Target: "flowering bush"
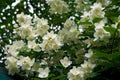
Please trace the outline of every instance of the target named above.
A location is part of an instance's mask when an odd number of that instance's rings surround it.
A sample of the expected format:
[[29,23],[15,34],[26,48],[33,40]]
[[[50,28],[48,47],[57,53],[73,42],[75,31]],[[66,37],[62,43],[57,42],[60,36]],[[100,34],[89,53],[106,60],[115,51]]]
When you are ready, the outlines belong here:
[[[73,0],[69,1],[61,0],[42,0],[43,4],[41,6],[41,10],[47,9],[44,14],[40,16],[35,14],[33,9],[29,11],[32,15],[25,14],[25,12],[21,12],[15,15],[15,20],[13,24],[12,25],[12,29],[11,34],[12,34],[10,43],[3,46],[3,50],[5,61],[3,61],[4,67],[8,70],[8,74],[14,76],[12,75],[19,74],[20,76],[24,76],[26,77],[30,80],[43,80],[41,79],[50,80],[84,80],[90,77],[91,78],[97,75],[98,74],[93,71],[97,68],[98,72],[98,65],[102,66],[105,62],[109,64],[109,61],[116,61],[113,59],[118,59],[116,58],[120,56],[118,53],[120,53],[119,47],[120,41],[119,43],[120,37],[120,16],[116,15],[111,18],[109,12],[109,10],[113,10],[117,8],[118,6],[113,7],[113,2],[108,0],[99,0],[95,1],[83,0]],[[7,28],[8,27],[2,25],[3,29]],[[35,7],[34,6],[31,1],[31,6]],[[43,5],[47,5],[45,6],[43,8]],[[116,44],[116,46],[113,45]],[[28,3],[30,2],[29,0]]]

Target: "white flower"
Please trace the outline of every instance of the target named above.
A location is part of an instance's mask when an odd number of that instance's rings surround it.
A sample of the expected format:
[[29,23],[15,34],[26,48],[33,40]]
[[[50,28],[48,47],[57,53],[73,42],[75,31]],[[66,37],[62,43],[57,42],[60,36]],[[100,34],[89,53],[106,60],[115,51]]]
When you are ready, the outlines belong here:
[[37,16],[34,20],[36,28],[38,29],[36,29],[36,33],[39,37],[40,34],[40,36],[44,36],[47,32],[49,28],[48,21],[47,20],[43,18],[39,19]]
[[101,4],[102,3],[94,3],[94,5],[90,7],[92,8],[90,11],[90,15],[89,16],[91,20],[95,19],[96,18],[103,18],[105,14],[106,13],[102,10],[104,9]]
[[42,58],[40,65],[47,65],[48,64],[46,60],[46,58],[44,58],[43,60]]
[[84,73],[81,69],[81,67],[77,67],[76,69],[75,65],[68,73],[68,79],[71,80],[83,80],[84,78]]
[[81,21],[83,22],[88,20],[89,18],[90,12],[84,11],[83,15],[81,17]]
[[38,77],[43,78],[49,77],[48,76],[50,71],[48,67],[44,68],[46,69],[42,68],[39,68],[38,73],[39,71]]
[[15,57],[20,53],[17,51],[16,50],[16,46],[11,45],[7,45],[6,48],[7,52],[6,50],[6,54],[11,55]]
[[5,62],[6,66],[6,67],[8,70],[8,74],[13,75],[17,72],[18,72],[17,59],[13,57],[7,57]]
[[45,49],[45,51],[54,50],[58,49],[63,45],[60,37],[56,34],[55,35],[53,31],[52,30],[49,34],[49,32],[43,37],[43,41],[40,45],[40,46],[44,52]]
[[16,50],[22,49],[20,48],[24,47],[25,43],[21,40],[19,41],[14,41],[12,45],[6,45],[6,48],[7,52],[6,53],[11,55],[15,57],[20,53]]
[[54,0],[50,1],[52,0],[47,0],[48,2],[49,5],[50,3],[50,13],[53,14],[57,13],[60,14],[69,12],[69,8],[67,7],[69,7],[67,3],[65,1],[61,0]]
[[80,72],[80,67],[76,68],[75,66],[70,70],[70,74],[71,73],[74,75],[78,75],[82,72]]
[[56,0],[46,0],[48,4],[50,4],[54,1]]
[[89,61],[85,61],[83,62],[85,63],[81,64],[81,70],[85,73],[83,74],[87,74],[91,72],[92,72],[92,70],[95,66],[95,64],[93,64]]
[[64,58],[60,60],[61,63],[65,68],[71,65],[72,63],[73,62],[69,60],[68,57],[64,57]]
[[78,35],[79,37],[80,32],[77,28],[77,26],[73,20],[70,20],[68,18],[64,24],[64,28],[61,28],[63,29],[59,31],[58,36],[59,34],[62,39],[63,39],[64,43],[67,43],[71,41],[75,41],[78,40]]
[[104,30],[104,28],[98,28],[100,29],[96,29],[94,35],[95,38],[94,41],[98,40],[102,40],[107,41],[110,37],[110,33]]
[[92,57],[93,53],[94,52],[90,49],[89,48],[88,53],[85,54],[85,57],[90,58]]
[[34,41],[28,41],[28,48],[31,49],[35,50],[36,51],[40,51],[41,50],[39,44],[38,44]]
[[26,25],[27,24],[28,25],[29,24],[30,26],[32,17],[30,15],[26,15],[22,12],[21,14],[17,14],[17,19],[18,23],[22,26],[22,25]]
[[84,2],[84,0],[75,0],[76,5],[77,4],[75,7],[76,9],[74,10],[79,11],[83,11],[81,10],[85,9]]
[[32,30],[28,36],[27,39],[28,40],[30,41],[35,40],[38,35],[36,34],[36,30],[32,29]]
[[19,62],[18,60],[17,65],[21,66],[23,70],[30,70],[33,65],[35,61],[35,59],[33,59],[31,60],[28,56],[26,57],[21,56]]
[[95,23],[95,30],[101,28],[103,28],[105,25],[104,21],[100,21],[99,23]]
[[23,25],[20,27],[15,29],[15,31],[21,38],[25,38],[29,36],[32,32],[32,26],[30,26],[27,24],[28,25]]
[[102,10],[105,8],[103,8],[101,3],[94,3],[93,6],[90,7],[93,9],[98,9],[98,8]]

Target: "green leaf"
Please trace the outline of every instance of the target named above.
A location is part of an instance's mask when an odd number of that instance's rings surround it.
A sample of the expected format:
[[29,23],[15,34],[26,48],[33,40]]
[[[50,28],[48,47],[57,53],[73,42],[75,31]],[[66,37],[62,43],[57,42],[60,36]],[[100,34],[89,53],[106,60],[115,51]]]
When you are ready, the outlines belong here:
[[95,23],[99,22],[104,18],[95,18],[93,21],[93,23]]
[[116,30],[116,28],[110,26],[108,27],[104,27],[105,30],[109,32],[110,32],[111,36],[114,36],[114,34]]

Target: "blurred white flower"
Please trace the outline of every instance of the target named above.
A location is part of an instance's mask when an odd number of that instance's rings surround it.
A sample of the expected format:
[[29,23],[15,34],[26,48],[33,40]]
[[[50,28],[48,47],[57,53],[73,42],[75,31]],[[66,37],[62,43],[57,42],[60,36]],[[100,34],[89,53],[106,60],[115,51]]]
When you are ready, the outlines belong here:
[[34,40],[32,41],[28,41],[28,45],[27,45],[29,49],[33,49],[35,51],[40,51],[41,50],[39,44],[37,44]]
[[81,69],[84,73],[86,75],[91,72],[92,72],[92,71],[95,66],[95,64],[93,64],[89,61],[84,61],[83,65],[82,63],[81,65]]
[[83,22],[89,20],[90,12],[84,11],[82,16],[81,17],[81,21]]
[[100,29],[96,29],[94,35],[95,38],[94,41],[98,40],[102,40],[107,41],[110,37],[110,33],[104,30],[104,28],[98,28]]
[[22,67],[23,70],[30,70],[33,65],[35,61],[35,59],[32,59],[31,61],[30,57],[26,56],[28,57],[25,57],[21,56],[19,61],[17,62],[17,66],[18,64],[21,68]]
[[17,71],[18,73],[18,69],[17,62],[18,60],[15,58],[11,56],[10,57],[6,57],[6,61],[5,62],[7,70],[8,68],[8,74],[10,75],[14,75]]
[[11,55],[15,57],[19,54],[18,50],[25,46],[25,43],[21,40],[19,41],[14,41],[12,45],[7,45],[5,46],[7,51],[6,53],[9,55]]
[[50,31],[52,32],[48,32],[44,37],[43,35],[43,41],[40,45],[40,47],[41,47],[43,51],[55,50],[59,48],[63,45],[60,37],[56,34],[55,35],[53,31]]
[[70,73],[74,74],[72,75],[76,75],[80,74],[80,67],[76,68],[75,65],[70,71]]
[[90,58],[92,57],[93,53],[94,52],[90,49],[89,48],[88,53],[85,54],[85,57]]
[[48,76],[50,71],[48,67],[44,68],[39,68],[38,73],[39,71],[38,77],[43,78],[49,77]]
[[39,37],[40,34],[40,36],[44,36],[47,32],[49,28],[48,21],[46,19],[42,18],[41,19],[37,17],[34,19],[34,20],[36,28],[36,33]]
[[91,20],[95,19],[96,18],[104,18],[105,12],[102,10],[104,9],[101,4],[102,3],[94,3],[92,7],[91,5],[90,15],[89,16]]
[[78,40],[78,35],[79,37],[80,32],[77,28],[77,26],[73,20],[70,20],[68,18],[64,24],[64,28],[61,28],[63,29],[59,31],[58,35],[60,35],[60,36],[63,40],[64,43],[68,42],[67,43],[71,41],[77,42],[75,41]]
[[68,57],[64,57],[64,58],[60,60],[61,63],[65,68],[71,65],[72,64],[72,60],[71,62]]
[[73,67],[68,73],[68,79],[71,80],[83,80],[84,78],[83,79],[84,75],[83,70],[82,72],[80,67],[77,67],[73,66]]
[[50,1],[52,0],[47,0],[48,2],[49,5],[50,3],[50,13],[53,14],[57,13],[60,14],[69,12],[69,6],[65,1],[61,0],[54,0]]
[[21,14],[17,14],[17,19],[18,23],[22,26],[23,25],[30,25],[31,24],[31,20],[33,18],[29,15],[26,15],[22,12]]
[[104,21],[100,21],[99,23],[95,23],[95,30],[100,28],[104,28],[105,24]]

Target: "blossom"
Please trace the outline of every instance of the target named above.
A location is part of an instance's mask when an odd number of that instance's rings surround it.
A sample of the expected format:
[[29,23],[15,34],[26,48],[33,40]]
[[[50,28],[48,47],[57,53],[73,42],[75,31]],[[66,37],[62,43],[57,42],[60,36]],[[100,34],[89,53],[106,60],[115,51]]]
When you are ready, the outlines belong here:
[[21,56],[19,61],[17,62],[17,66],[18,64],[21,68],[22,67],[23,70],[30,70],[33,65],[35,61],[35,59],[32,59],[31,61],[30,57],[26,56],[28,57],[25,57]]
[[41,19],[37,17],[32,21],[34,21],[36,28],[36,33],[38,36],[42,36],[43,37],[47,32],[49,28],[48,21],[46,19],[42,18]]
[[57,13],[60,14],[69,12],[69,8],[67,7],[69,7],[67,3],[65,1],[61,0],[47,0],[48,2],[49,5],[50,3],[50,13],[53,14]]
[[38,73],[39,71],[38,77],[43,78],[49,77],[48,76],[50,71],[48,67],[44,68],[46,69],[42,68],[39,68]]
[[84,11],[82,16],[81,17],[81,21],[83,22],[89,20],[90,12]]
[[103,18],[105,14],[106,13],[102,10],[104,9],[101,4],[102,3],[94,3],[92,7],[91,5],[90,15],[89,16],[91,20],[95,19],[96,18]]
[[94,52],[90,49],[89,48],[88,53],[85,54],[85,57],[90,58],[92,57],[93,53]]
[[28,41],[28,45],[27,45],[29,49],[32,49],[36,51],[40,51],[41,50],[39,44],[38,44],[34,41]]
[[9,75],[13,75],[18,72],[18,68],[17,63],[18,60],[14,57],[10,56],[11,57],[7,57],[5,62],[6,66],[7,70],[8,68],[8,73]]
[[89,61],[84,61],[83,65],[82,63],[81,65],[81,69],[84,73],[84,75],[86,75],[91,72],[92,72],[92,70],[95,66],[95,64],[93,64]]
[[104,28],[99,28],[98,30],[97,28],[94,34],[95,40],[94,38],[95,42],[97,40],[102,40],[107,41],[110,37],[110,33],[104,30]]
[[80,32],[77,28],[77,26],[73,20],[70,20],[68,18],[64,24],[64,28],[63,29],[59,31],[58,35],[60,35],[60,36],[63,40],[64,43],[72,41],[74,41],[78,40],[78,35],[79,37]]
[[5,52],[9,55],[11,55],[15,57],[19,54],[18,50],[24,47],[25,43],[21,40],[19,41],[14,41],[12,45],[6,45],[6,48],[7,52]]
[[68,57],[64,57],[64,58],[60,60],[61,63],[65,68],[71,65],[72,63],[73,62],[69,60]]
[[43,35],[43,41],[40,45],[40,46],[44,52],[45,49],[45,51],[54,50],[55,50],[59,48],[63,45],[61,40],[59,36],[56,34],[55,35],[53,31],[50,31],[52,32],[48,32],[44,37]]
[[73,69],[70,70],[70,73],[74,74],[72,75],[76,75],[80,74],[80,67],[76,68],[74,65]]
[[74,66],[68,73],[68,79],[71,80],[83,80],[84,75],[83,72],[83,70],[82,72],[80,67],[76,67]]
[[22,26],[22,25],[26,25],[27,24],[28,25],[29,24],[30,26],[32,17],[30,15],[26,15],[22,12],[21,14],[17,14],[17,19],[18,23]]
[[75,6],[76,10],[76,11],[80,11],[84,9],[85,7],[83,1],[84,0],[75,0],[75,3],[78,5]]
[[15,31],[20,37],[24,39],[25,38],[29,36],[32,32],[32,26],[26,25],[22,25],[22,26],[15,29]]
[[100,28],[104,28],[105,24],[104,21],[100,21],[99,23],[95,23],[95,30]]

